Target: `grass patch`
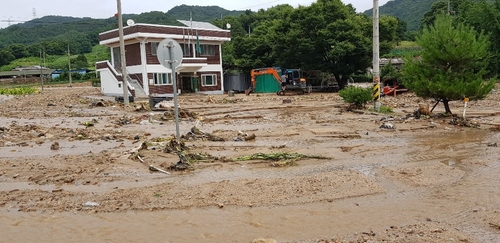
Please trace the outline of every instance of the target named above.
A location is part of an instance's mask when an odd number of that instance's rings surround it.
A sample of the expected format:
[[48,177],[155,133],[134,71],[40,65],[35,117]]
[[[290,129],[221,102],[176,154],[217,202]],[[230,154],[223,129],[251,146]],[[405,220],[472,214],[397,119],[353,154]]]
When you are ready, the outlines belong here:
[[38,89],[34,87],[24,86],[22,87],[4,88],[0,88],[0,95],[23,95],[32,94],[38,92]]
[[394,113],[393,110],[394,109],[390,106],[383,106],[383,104],[380,108],[380,110],[378,111],[374,108],[373,107],[369,109],[370,111],[379,113],[388,114]]

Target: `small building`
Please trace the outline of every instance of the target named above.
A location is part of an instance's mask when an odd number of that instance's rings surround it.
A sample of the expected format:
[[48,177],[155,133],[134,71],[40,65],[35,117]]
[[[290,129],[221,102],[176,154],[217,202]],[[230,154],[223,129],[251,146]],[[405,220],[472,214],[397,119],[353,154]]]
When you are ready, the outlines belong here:
[[401,58],[381,58],[379,62],[380,64],[380,68],[384,67],[386,65],[390,64],[397,69],[400,70],[403,64],[404,64],[404,60]]
[[42,78],[46,80],[50,79],[51,75],[55,69],[50,69],[45,67],[37,66],[31,66],[29,67],[16,67],[10,71],[6,71],[0,72],[0,84],[15,84],[32,83],[40,81]]
[[[63,73],[68,71],[65,70],[57,69],[53,71],[51,75],[52,79],[54,79],[60,76]],[[86,69],[73,69],[72,68],[71,73],[77,73],[81,75],[85,75],[90,70]]]
[[[158,44],[165,39],[173,39],[179,43],[183,51],[183,61],[175,70],[178,90],[181,93],[188,93],[197,92],[207,94],[222,94],[224,90],[224,83],[221,46],[223,42],[230,41],[230,31],[221,29],[209,23],[178,20],[185,26],[172,26],[148,24],[134,24],[123,28],[125,45],[127,80],[129,95],[136,97],[158,96],[165,97],[173,95],[173,89],[172,70],[161,65],[157,58]],[[120,43],[118,29],[100,33],[100,44],[108,46],[111,50],[110,60],[96,62],[96,69],[100,74],[101,90],[104,95],[115,96],[123,96],[121,66]]]

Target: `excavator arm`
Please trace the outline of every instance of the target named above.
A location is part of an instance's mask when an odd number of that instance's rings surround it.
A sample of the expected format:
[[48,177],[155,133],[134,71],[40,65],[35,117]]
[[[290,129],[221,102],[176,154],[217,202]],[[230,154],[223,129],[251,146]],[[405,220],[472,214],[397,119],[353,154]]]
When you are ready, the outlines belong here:
[[281,78],[279,74],[276,69],[272,68],[263,68],[259,69],[255,69],[251,70],[251,74],[252,90],[255,89],[256,85],[256,77],[260,75],[267,74],[272,74],[276,81],[280,83],[281,83]]
[[256,86],[256,77],[260,75],[268,74],[272,74],[272,75],[277,82],[281,83],[281,78],[278,72],[275,68],[269,67],[271,68],[267,68],[253,69],[251,71],[251,85],[246,91],[245,89],[245,94],[248,95],[253,92]]

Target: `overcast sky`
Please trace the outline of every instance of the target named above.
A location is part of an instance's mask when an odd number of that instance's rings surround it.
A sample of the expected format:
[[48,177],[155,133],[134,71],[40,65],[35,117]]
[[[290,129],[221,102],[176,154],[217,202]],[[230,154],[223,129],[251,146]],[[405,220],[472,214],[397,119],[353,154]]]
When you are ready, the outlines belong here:
[[[4,28],[8,26],[9,22],[13,24],[23,21],[29,21],[35,17],[38,18],[48,15],[101,18],[108,18],[113,16],[117,11],[117,2],[114,0],[52,0],[48,1],[40,0],[11,0],[3,2],[0,11],[0,28]],[[175,6],[184,4],[191,5],[200,5],[205,6],[216,5],[229,10],[240,10],[251,9],[255,11],[259,9],[266,9],[275,5],[287,3],[295,7],[299,5],[306,6],[310,4],[316,0],[254,0],[250,1],[238,0],[166,0],[162,1],[158,0],[121,0],[122,8],[122,13],[133,14],[139,14],[144,12],[157,11],[166,12]],[[362,12],[373,7],[373,1],[369,0],[341,0],[346,4],[351,4],[356,8],[357,12]],[[379,0],[380,7],[390,0]],[[186,19],[190,18],[186,15]]]

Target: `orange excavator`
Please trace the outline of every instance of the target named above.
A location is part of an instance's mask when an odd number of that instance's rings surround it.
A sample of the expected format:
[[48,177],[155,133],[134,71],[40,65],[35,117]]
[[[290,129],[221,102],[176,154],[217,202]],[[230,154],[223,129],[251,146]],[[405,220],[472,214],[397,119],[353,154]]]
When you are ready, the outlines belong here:
[[248,95],[254,91],[257,82],[256,77],[260,75],[271,74],[280,85],[282,82],[280,73],[285,74],[286,76],[286,84],[283,89],[277,91],[277,95],[284,95],[291,92],[299,94],[304,94],[307,86],[306,83],[306,79],[301,77],[301,73],[299,69],[286,69],[282,70],[272,67],[265,68],[255,69],[251,70],[251,85],[246,91],[245,89],[245,94]]

